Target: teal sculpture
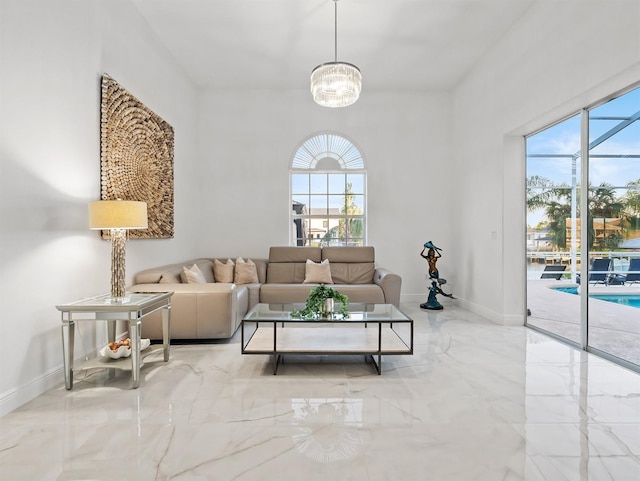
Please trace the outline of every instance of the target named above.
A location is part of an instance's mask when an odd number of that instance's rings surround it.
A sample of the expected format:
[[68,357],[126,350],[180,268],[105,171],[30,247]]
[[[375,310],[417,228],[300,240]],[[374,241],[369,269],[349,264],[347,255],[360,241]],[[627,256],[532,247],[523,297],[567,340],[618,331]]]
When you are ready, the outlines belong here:
[[[441,249],[434,245],[431,241],[426,241],[420,254],[428,263],[428,271],[431,284],[427,301],[419,306],[424,309],[435,310],[442,310],[443,306],[437,300],[436,295],[439,294],[454,299],[454,295],[445,293],[440,286],[446,284],[446,279],[440,278],[438,270],[436,266],[437,259],[441,257]],[[426,256],[424,253],[428,248]]]

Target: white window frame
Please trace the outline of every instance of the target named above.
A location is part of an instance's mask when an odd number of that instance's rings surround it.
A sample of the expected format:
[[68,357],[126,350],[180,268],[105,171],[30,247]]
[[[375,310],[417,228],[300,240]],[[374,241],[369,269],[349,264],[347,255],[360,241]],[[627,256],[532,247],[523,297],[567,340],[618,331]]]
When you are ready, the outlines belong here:
[[[366,215],[367,207],[367,183],[365,163],[362,153],[352,140],[340,133],[332,132],[322,132],[311,135],[298,145],[294,152],[290,165],[289,181],[290,219],[290,245],[366,245],[367,229]],[[362,191],[353,194],[362,196],[362,213],[357,215],[332,212],[327,212],[321,214],[315,213],[305,209],[310,203],[310,199],[300,208],[305,210],[297,213],[294,207],[295,199],[308,194],[301,194],[294,191],[294,178],[295,174],[305,174],[327,176],[327,188],[323,191],[313,191],[310,186],[308,195],[327,195],[327,206],[331,205],[330,198],[339,195],[330,192],[328,174],[339,174],[345,176],[345,186],[348,180],[347,175],[357,175],[362,177]],[[315,232],[319,229],[326,229],[339,225],[340,221],[347,219],[360,219],[362,223],[362,231],[360,237],[348,237],[345,242],[333,242],[329,244],[325,241],[323,233]]]

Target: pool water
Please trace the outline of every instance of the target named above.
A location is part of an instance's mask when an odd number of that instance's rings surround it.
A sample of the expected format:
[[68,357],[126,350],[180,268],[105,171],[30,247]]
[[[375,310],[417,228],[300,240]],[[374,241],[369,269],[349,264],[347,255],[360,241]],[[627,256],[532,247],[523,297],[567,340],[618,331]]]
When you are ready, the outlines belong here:
[[616,296],[608,295],[591,295],[590,298],[592,298],[616,303],[629,306],[631,307],[640,308],[640,296],[636,295],[614,295]]
[[576,287],[553,287],[552,289],[556,291],[567,293],[576,294],[578,294],[578,288]]
[[[634,294],[627,295],[593,294],[589,296],[590,298],[612,302],[636,308],[640,308],[640,295],[632,295]],[[578,294],[578,287],[556,287],[552,289],[557,291],[562,292],[573,294]]]

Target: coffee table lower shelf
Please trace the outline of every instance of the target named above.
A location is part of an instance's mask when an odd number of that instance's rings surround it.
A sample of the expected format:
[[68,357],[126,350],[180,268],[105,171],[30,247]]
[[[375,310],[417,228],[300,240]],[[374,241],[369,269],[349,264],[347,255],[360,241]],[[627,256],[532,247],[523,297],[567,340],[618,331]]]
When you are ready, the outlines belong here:
[[271,326],[258,326],[242,350],[242,354],[268,354],[274,356],[274,376],[284,354],[319,355],[362,355],[372,360],[377,372],[381,375],[381,355],[390,355],[412,354],[412,348],[404,342],[398,333],[392,327],[375,325],[354,327],[295,327],[291,326],[283,327],[275,327]]

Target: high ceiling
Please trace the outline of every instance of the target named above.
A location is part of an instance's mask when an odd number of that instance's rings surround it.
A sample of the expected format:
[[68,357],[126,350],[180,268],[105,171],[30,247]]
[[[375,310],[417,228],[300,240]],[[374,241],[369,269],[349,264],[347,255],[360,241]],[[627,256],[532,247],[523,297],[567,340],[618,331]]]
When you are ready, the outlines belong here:
[[[320,63],[334,60],[334,2],[330,0],[132,0],[148,23],[195,84],[203,88],[229,88],[308,89],[310,71]],[[362,70],[364,89],[385,89],[450,90],[465,76],[484,53],[502,37],[536,0],[339,0],[338,5],[338,60],[355,64]]]

